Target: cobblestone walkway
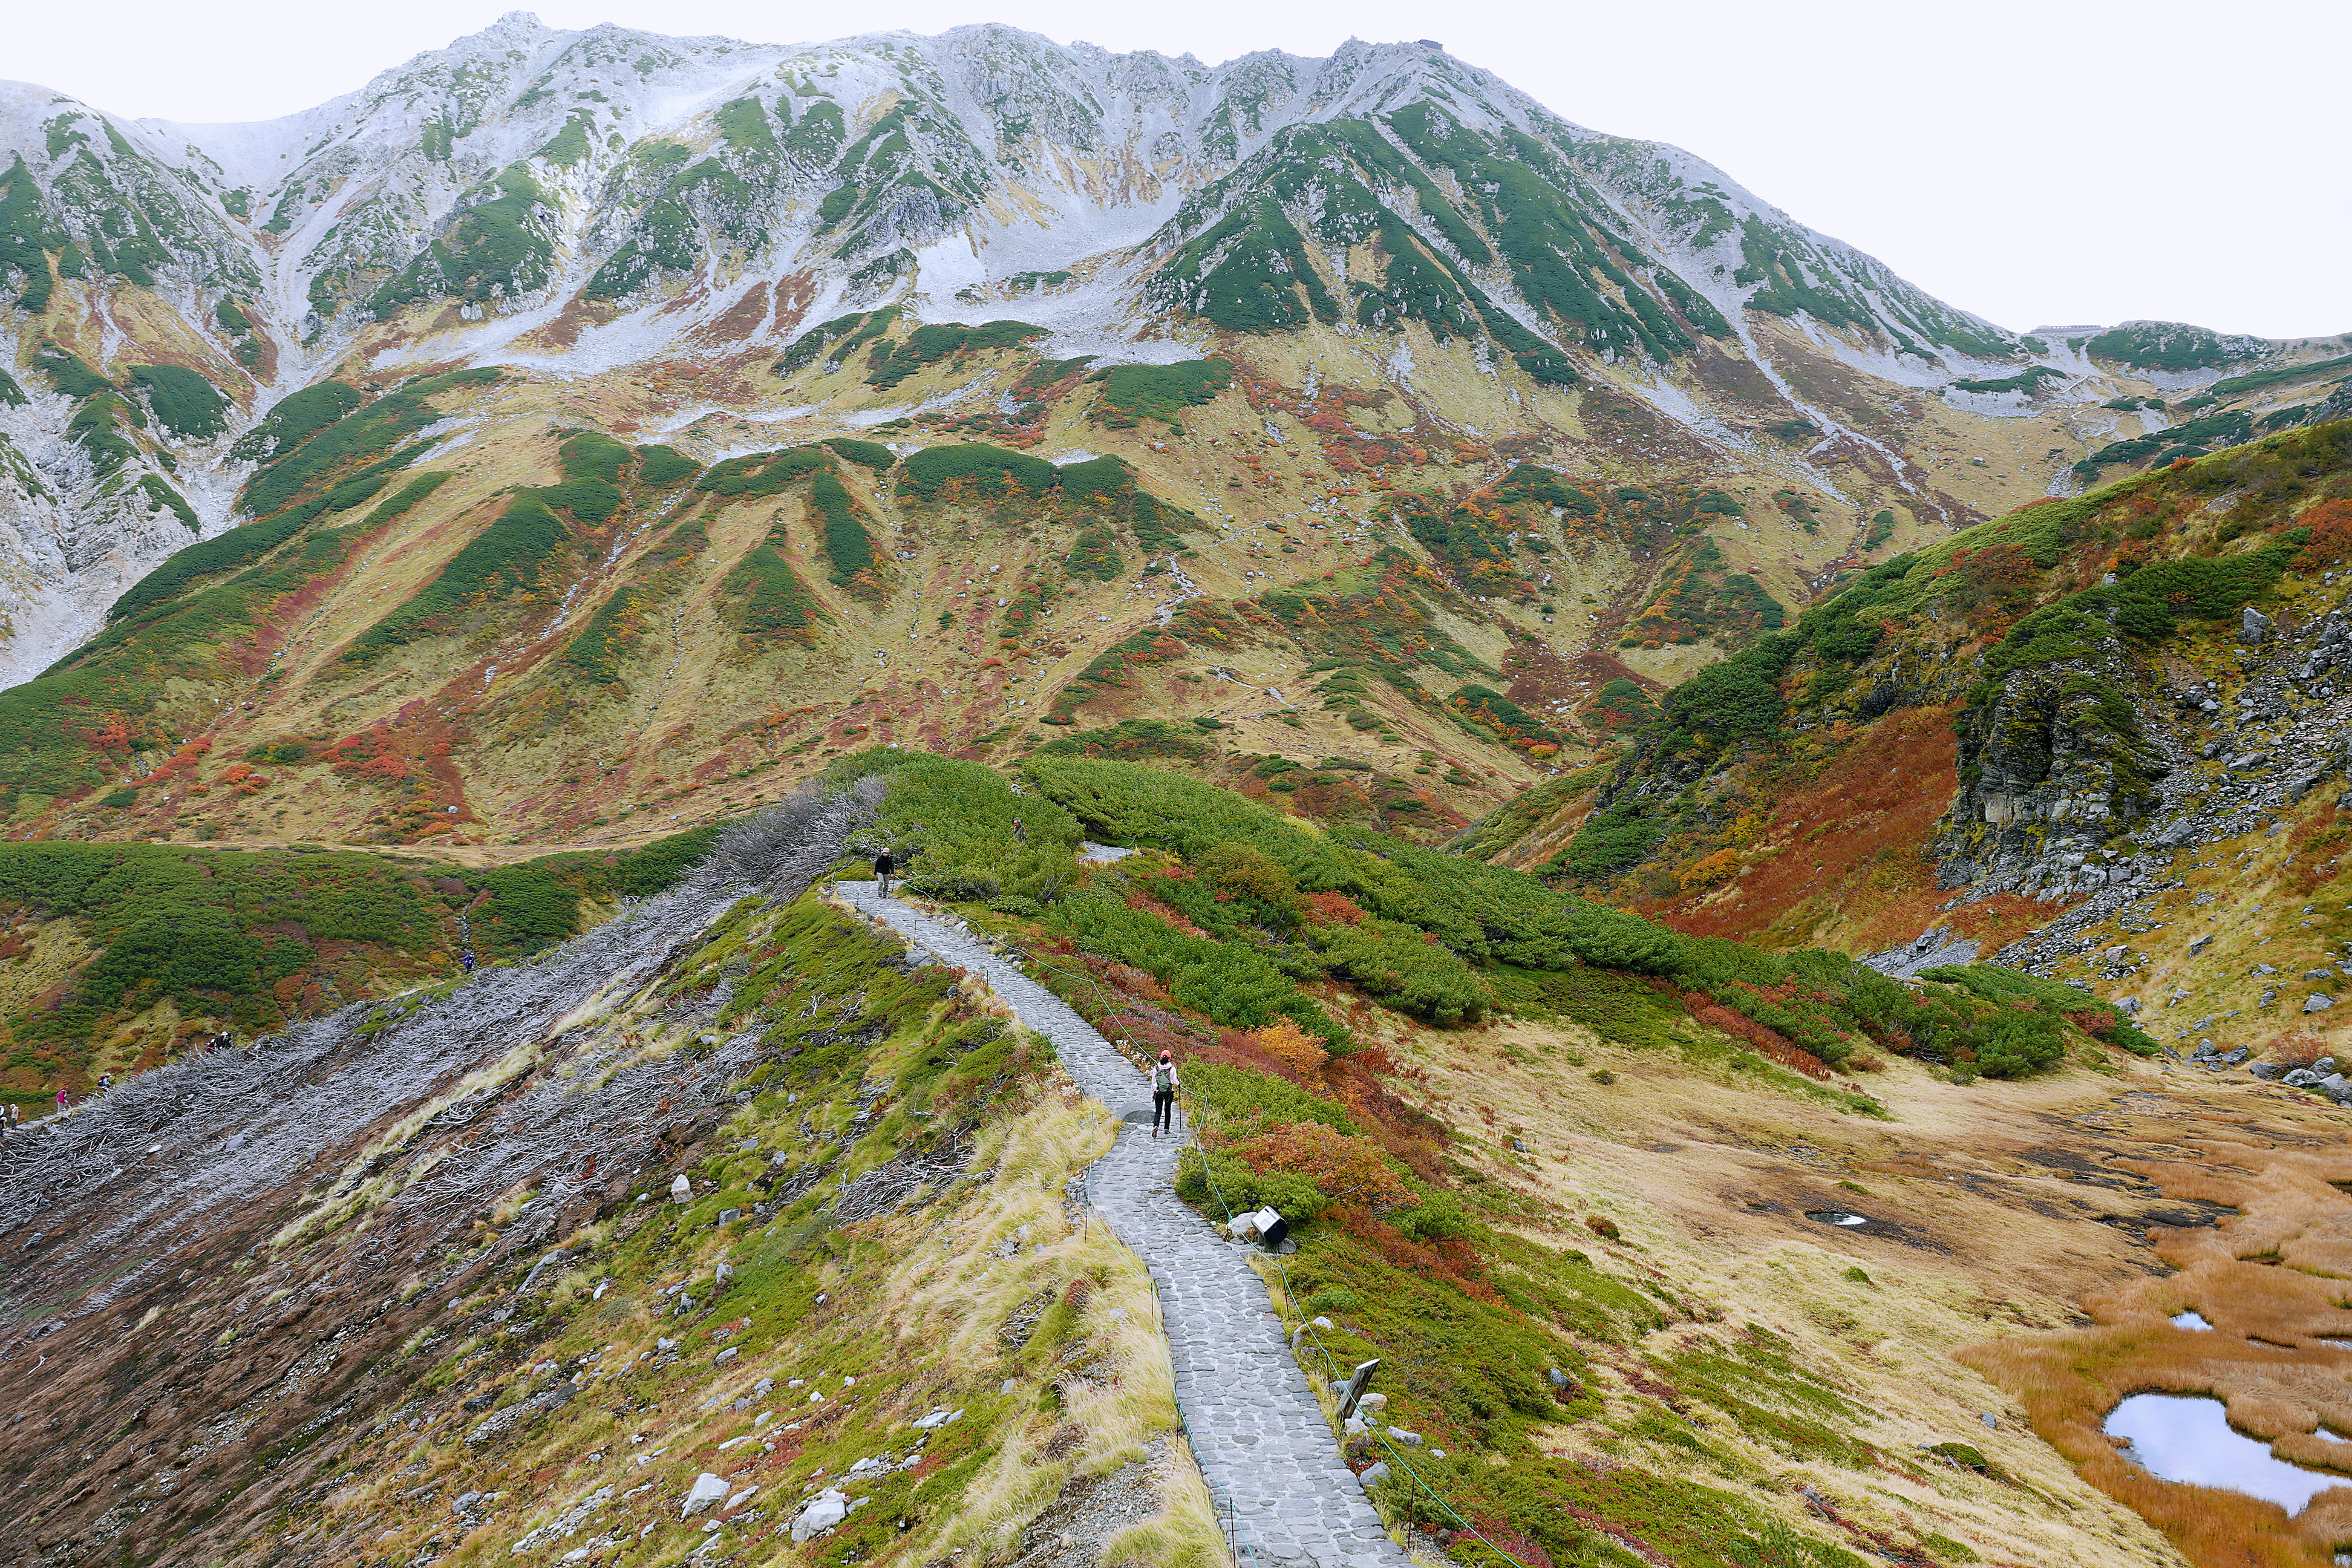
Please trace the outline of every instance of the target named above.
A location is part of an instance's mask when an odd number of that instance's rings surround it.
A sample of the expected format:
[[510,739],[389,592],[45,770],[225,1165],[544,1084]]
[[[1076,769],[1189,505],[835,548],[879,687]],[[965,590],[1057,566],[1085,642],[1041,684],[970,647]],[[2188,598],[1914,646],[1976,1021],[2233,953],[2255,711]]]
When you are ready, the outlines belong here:
[[1243,1541],[1270,1563],[1316,1568],[1403,1568],[1408,1558],[1390,1539],[1337,1450],[1330,1429],[1283,1336],[1262,1280],[1247,1264],[1242,1246],[1228,1242],[1176,1197],[1170,1183],[1185,1132],[1180,1110],[1175,1138],[1152,1139],[1147,1081],[1105,1038],[1057,997],[967,934],[877,893],[876,884],[844,882],[838,893],[940,960],[982,977],[1024,1024],[1048,1037],[1079,1087],[1123,1118],[1117,1144],[1093,1169],[1093,1202],[1115,1232],[1143,1261],[1159,1288],[1176,1386],[1201,1464],[1216,1488],[1231,1498],[1243,1523]]

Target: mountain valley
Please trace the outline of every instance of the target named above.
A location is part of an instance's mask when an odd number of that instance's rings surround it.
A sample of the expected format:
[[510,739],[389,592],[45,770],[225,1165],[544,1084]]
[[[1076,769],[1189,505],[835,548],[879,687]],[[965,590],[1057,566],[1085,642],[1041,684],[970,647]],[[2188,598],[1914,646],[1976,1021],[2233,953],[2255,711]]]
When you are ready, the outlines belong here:
[[[1199,1564],[2330,1563],[2352,1548],[2345,1246],[2352,897],[2341,862],[2352,739],[2352,336],[2270,340],[2156,321],[2009,331],[1941,302],[1680,150],[1584,129],[1426,39],[1202,64],[979,26],[789,46],[551,26],[521,12],[295,117],[245,126],[133,121],[22,82],[0,93],[0,1099],[29,1118],[0,1143],[0,1353],[22,1395],[0,1444],[7,1535],[31,1563]],[[2210,1407],[2289,1479],[2278,1496],[2178,1464],[2109,1413],[2155,1395]],[[1169,1237],[1212,1249],[1239,1305],[1211,1328],[1167,1272]],[[1263,1419],[1266,1453],[1324,1479],[1272,1501],[1218,1444]],[[1144,1078],[1162,1048],[1181,1067],[1181,1152],[1153,1146]],[[1277,1360],[1275,1415],[1235,1413],[1232,1343]],[[1140,1234],[1123,1182],[1182,1201]],[[886,849],[908,873],[895,905],[866,881]]]

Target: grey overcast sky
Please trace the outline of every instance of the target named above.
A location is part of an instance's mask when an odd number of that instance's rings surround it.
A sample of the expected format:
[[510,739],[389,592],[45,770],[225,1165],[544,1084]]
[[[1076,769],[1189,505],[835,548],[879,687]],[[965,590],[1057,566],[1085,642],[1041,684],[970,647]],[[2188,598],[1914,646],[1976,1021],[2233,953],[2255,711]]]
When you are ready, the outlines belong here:
[[[1192,0],[1171,5],[1075,4],[1075,0],[876,0],[856,6],[772,5],[738,0],[538,0],[546,23],[571,29],[607,22],[664,33],[790,43],[897,27],[925,33],[990,20],[1118,50],[1154,49],[1214,62],[1266,47],[1320,56],[1351,35],[1373,40],[1432,37],[1580,124],[1685,147],[1809,225],[1862,247],[1937,296],[2014,329],[2152,317],[2278,337],[2352,331],[2352,188],[2340,72],[2352,54],[2352,5],[2345,1],[1979,0],[1937,5],[1884,0],[1622,0],[1438,5],[1387,0]],[[203,121],[272,119],[358,87],[377,72],[492,22],[500,0],[406,0],[392,5],[289,0],[115,0],[97,10],[23,4],[11,9],[0,74],[55,88],[119,114]]]

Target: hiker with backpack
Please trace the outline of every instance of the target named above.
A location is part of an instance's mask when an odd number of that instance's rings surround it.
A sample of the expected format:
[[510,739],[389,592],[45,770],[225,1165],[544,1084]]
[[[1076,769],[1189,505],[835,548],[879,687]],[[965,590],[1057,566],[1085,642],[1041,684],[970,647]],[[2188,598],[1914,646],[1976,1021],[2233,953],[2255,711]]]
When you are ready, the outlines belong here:
[[1172,1109],[1180,1084],[1178,1071],[1170,1051],[1163,1049],[1151,1070],[1154,1113],[1153,1135],[1156,1140],[1165,1128],[1172,1137]]
[[889,850],[886,849],[874,856],[873,868],[879,885],[879,896],[885,899],[890,898],[890,881],[897,866]]

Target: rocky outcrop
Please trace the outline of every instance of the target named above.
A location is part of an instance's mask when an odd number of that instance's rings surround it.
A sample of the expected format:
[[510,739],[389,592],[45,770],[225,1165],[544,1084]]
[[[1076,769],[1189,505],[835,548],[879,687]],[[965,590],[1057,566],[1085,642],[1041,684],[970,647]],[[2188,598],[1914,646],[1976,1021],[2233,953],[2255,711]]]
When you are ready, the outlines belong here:
[[1980,945],[1944,927],[1934,927],[1912,941],[1867,956],[1860,961],[1872,969],[1893,977],[1908,979],[1916,977],[1923,970],[1947,964],[1967,964],[1977,961]]
[[2308,425],[2317,425],[2352,417],[2352,380],[2347,380],[2337,384],[2328,396],[2315,407],[2303,423]]
[[[2141,700],[2135,707],[2176,764],[2159,782],[2158,800],[2126,842],[2105,846],[2084,842],[2084,835],[2047,838],[2039,858],[2021,858],[1982,877],[1972,894],[2020,889],[2083,900],[2033,935],[1994,954],[1998,961],[2033,969],[2081,952],[2080,933],[2178,883],[2167,879],[2170,852],[2275,826],[2277,812],[2344,778],[2352,761],[2352,706],[2342,694],[2352,682],[2352,598],[2343,605],[2299,622],[2284,616],[2266,626],[2264,639],[2237,650],[2232,671],[2163,693],[2167,702]],[[1948,868],[1966,864],[1954,856],[1944,862]],[[2222,682],[2239,677],[2234,695]]]
[[2105,884],[2106,877],[2091,859],[2099,846],[2153,815],[2162,804],[2158,784],[2174,770],[2162,745],[2148,735],[2144,715],[2152,709],[2118,642],[2109,641],[2098,660],[2075,660],[2010,673],[1989,701],[1969,710],[1958,721],[1962,784],[1937,843],[1939,881],[1945,888],[1981,882],[2008,874],[2021,887],[2038,879],[2021,875],[2038,869],[2041,882]]
[[2305,626],[2304,636],[2307,642],[2296,662],[2294,679],[2321,698],[2332,696],[2339,680],[2352,680],[2352,620],[2340,606]]

